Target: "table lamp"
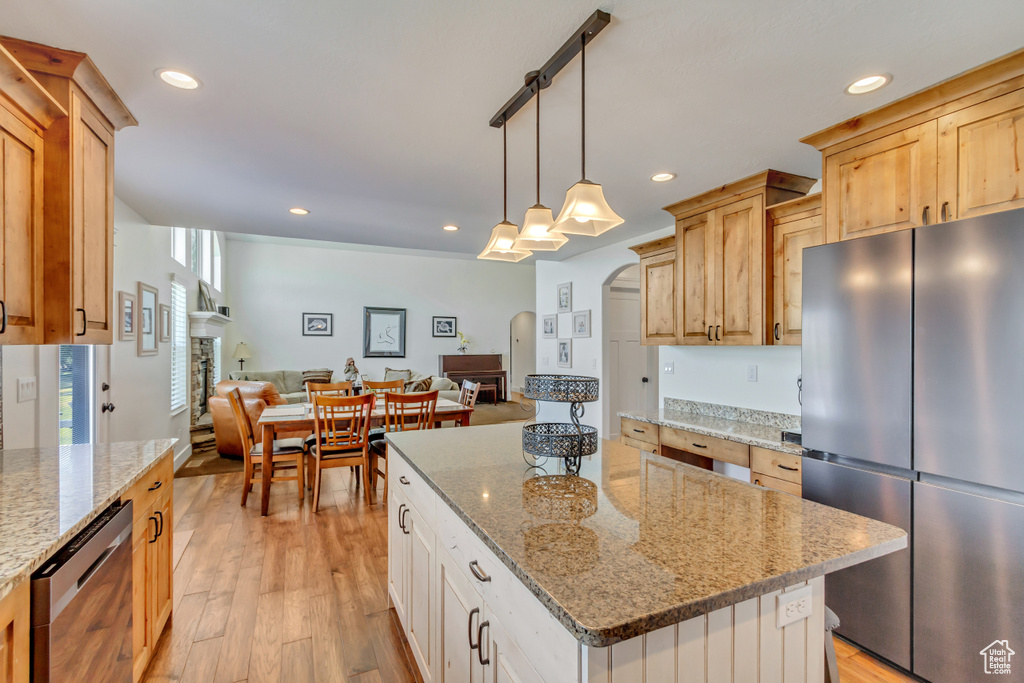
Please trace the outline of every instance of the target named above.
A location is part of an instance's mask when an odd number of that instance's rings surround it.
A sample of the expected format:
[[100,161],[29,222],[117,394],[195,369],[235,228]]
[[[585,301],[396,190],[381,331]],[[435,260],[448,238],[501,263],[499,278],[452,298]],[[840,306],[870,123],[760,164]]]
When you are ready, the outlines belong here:
[[233,354],[233,358],[239,360],[240,366],[240,371],[244,370],[244,361],[252,357],[247,345],[243,342],[239,342],[236,346]]

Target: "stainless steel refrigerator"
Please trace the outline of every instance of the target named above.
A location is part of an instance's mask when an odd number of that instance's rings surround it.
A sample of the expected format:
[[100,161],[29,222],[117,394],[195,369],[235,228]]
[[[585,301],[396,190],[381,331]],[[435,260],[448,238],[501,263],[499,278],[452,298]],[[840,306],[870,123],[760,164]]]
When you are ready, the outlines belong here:
[[838,633],[931,682],[987,680],[985,648],[998,640],[1021,652],[1013,674],[1024,676],[1024,563],[1024,209],[812,248],[804,251],[803,368],[803,444],[811,453],[804,465],[804,496],[895,524],[911,532],[909,549],[826,576],[826,601],[843,623]]

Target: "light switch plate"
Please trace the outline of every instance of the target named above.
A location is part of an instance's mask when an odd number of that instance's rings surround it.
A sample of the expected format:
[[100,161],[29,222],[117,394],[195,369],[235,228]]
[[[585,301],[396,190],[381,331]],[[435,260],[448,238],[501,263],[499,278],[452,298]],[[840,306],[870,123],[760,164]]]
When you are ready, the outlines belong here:
[[813,610],[812,587],[808,585],[799,589],[779,594],[777,598],[777,627],[781,628],[811,616]]
[[542,360],[542,364],[545,366],[548,366],[549,364],[549,357],[545,356]]
[[747,372],[747,382],[758,382],[758,365],[752,364],[748,365]]
[[592,360],[592,369],[597,369],[597,359],[595,358],[593,359]]
[[17,386],[17,399],[19,403],[35,400],[37,399],[37,382],[36,377],[29,377],[27,378],[19,378]]
[[674,362],[667,362],[663,364],[663,374],[674,374]]

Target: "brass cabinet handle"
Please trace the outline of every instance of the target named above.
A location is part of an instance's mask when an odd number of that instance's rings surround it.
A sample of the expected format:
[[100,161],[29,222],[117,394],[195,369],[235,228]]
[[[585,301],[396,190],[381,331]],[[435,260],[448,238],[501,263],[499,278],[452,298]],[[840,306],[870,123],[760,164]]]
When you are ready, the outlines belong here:
[[82,316],[83,324],[82,331],[76,334],[76,336],[84,336],[87,332],[87,314],[85,308],[75,308],[76,312],[81,312]]
[[471,650],[477,649],[481,646],[479,641],[474,645],[472,637],[473,633],[473,619],[474,615],[479,615],[481,609],[477,608],[473,608],[469,613],[468,624],[468,635],[469,645]]
[[480,582],[490,582],[492,578],[480,568],[477,560],[472,560],[469,564],[470,571]]
[[477,633],[478,647],[477,645],[478,659],[481,665],[485,666],[489,664],[489,655],[486,659],[483,654],[484,649],[482,635],[484,628],[489,628],[489,621],[484,621],[478,626]]

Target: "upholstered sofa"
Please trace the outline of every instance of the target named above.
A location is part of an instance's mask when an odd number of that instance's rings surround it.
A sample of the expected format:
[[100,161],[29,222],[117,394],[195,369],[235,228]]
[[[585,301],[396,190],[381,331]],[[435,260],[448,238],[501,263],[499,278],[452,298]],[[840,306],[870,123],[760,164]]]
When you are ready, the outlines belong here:
[[301,403],[307,401],[307,395],[303,381],[303,371],[275,370],[277,371],[234,371],[229,374],[231,380],[258,382],[267,382],[273,384],[284,403]]
[[[431,383],[421,390],[430,391],[438,390],[440,397],[458,402],[460,386],[450,379],[416,372],[409,370],[398,370],[386,368],[383,380],[388,381],[398,379],[405,381],[408,389],[410,382],[420,382],[427,379]],[[362,375],[362,379],[377,379],[366,375]]]
[[[247,381],[223,380],[216,385],[216,395],[209,398],[208,403],[213,423],[216,447],[220,456],[232,459],[242,459],[243,455],[241,436],[234,418],[227,395],[233,388],[238,388],[242,396],[244,405],[251,424],[255,427],[264,409],[269,406],[282,405],[287,404],[273,383],[261,381]],[[278,438],[306,437],[307,433],[281,433]]]

